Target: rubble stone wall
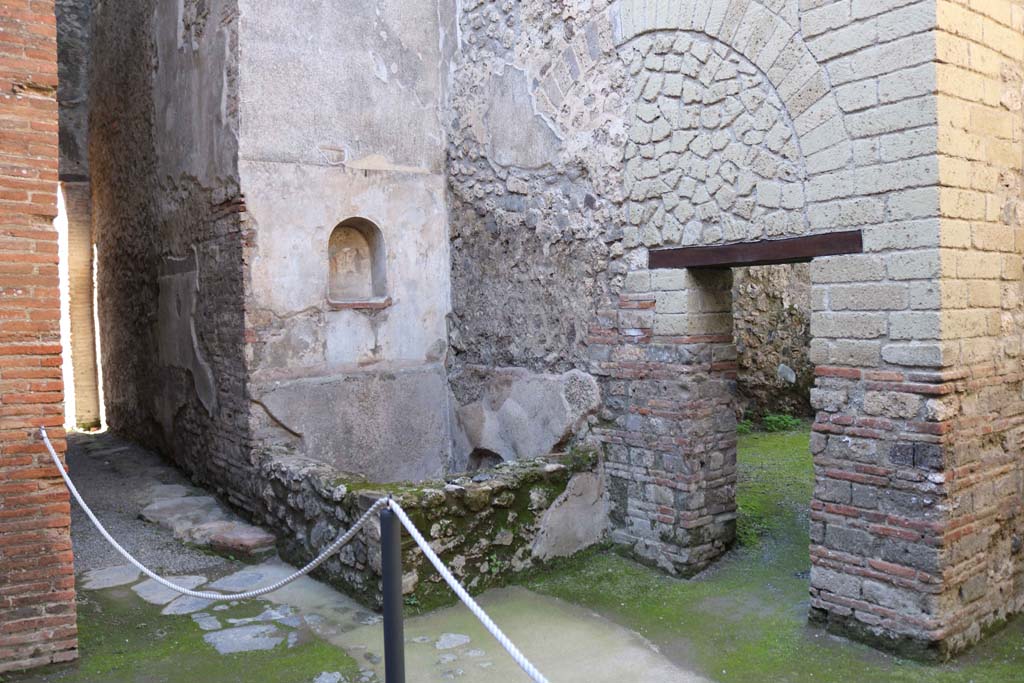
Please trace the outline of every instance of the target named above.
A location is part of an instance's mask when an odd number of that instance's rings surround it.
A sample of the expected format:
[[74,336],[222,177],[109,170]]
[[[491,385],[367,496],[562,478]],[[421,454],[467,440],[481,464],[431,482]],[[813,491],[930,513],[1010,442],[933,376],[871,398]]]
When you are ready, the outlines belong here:
[[[595,473],[596,457],[580,452],[560,463],[557,458],[506,463],[477,476],[399,485],[383,486],[347,478],[327,464],[292,457],[265,460],[260,467],[271,521],[283,532],[283,555],[301,564],[320,553],[383,495],[392,495],[400,503],[433,548],[461,582],[473,593],[501,584],[512,575],[557,557],[567,556],[606,539],[606,499],[602,478]],[[370,606],[381,606],[380,526],[378,517],[369,521],[367,530],[318,569],[319,575]],[[454,601],[447,585],[407,534],[403,534],[403,590],[408,605],[425,610]]]
[[814,415],[808,398],[814,382],[814,366],[809,360],[811,301],[810,266],[805,264],[735,268],[733,291],[734,337],[737,348],[737,382],[739,409],[742,414],[753,419],[771,413],[783,413],[798,416]]

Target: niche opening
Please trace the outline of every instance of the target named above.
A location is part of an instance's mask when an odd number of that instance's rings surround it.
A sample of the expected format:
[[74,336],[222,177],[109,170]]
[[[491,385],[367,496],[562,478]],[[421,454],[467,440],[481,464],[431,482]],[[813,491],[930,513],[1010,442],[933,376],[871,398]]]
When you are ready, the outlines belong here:
[[378,227],[370,221],[362,218],[351,218],[340,223],[331,234],[328,247],[329,265],[328,302],[334,309],[384,309],[392,303],[387,293],[386,272],[386,251],[382,234]]

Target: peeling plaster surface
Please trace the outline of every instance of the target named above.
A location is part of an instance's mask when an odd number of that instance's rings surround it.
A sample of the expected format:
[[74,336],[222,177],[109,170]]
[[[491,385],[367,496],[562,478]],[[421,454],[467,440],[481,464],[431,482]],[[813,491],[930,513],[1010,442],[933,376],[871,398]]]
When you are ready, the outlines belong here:
[[159,306],[158,337],[159,359],[162,364],[187,369],[191,374],[195,383],[196,394],[208,413],[212,414],[217,404],[216,390],[212,370],[199,347],[195,324],[195,317],[199,282],[195,252],[184,258],[164,258],[163,271],[158,279],[159,287]]
[[483,134],[489,145],[494,162],[500,165],[524,168],[537,168],[553,163],[556,159],[561,142],[556,131],[537,111],[526,72],[513,66],[508,66],[491,76],[487,85],[489,101],[483,116]]
[[[253,426],[264,448],[280,448],[333,464],[344,471],[386,481],[440,475],[450,459],[450,409],[443,367],[448,347],[447,316],[450,311],[450,265],[444,160],[446,140],[442,121],[445,67],[453,10],[447,3],[386,1],[295,4],[241,0],[240,177],[253,234],[249,276],[250,326],[256,338],[251,354]],[[372,222],[383,236],[386,290],[375,307],[351,307],[328,301],[328,240],[336,225],[355,216]]]

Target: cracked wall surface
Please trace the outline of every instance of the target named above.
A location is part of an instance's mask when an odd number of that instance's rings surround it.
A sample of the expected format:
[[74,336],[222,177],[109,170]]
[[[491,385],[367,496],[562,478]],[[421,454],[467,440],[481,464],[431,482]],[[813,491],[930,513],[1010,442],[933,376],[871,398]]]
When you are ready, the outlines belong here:
[[[324,3],[307,6],[256,0],[241,1],[242,83],[239,165],[252,237],[247,256],[250,270],[247,360],[252,378],[251,393],[270,412],[254,411],[252,425],[262,451],[286,450],[328,463],[346,472],[384,481],[438,477],[447,470],[451,453],[450,406],[445,377],[450,290],[442,106],[446,51],[451,50],[451,8],[442,2]],[[376,264],[384,291],[374,291],[374,301],[333,301],[329,291],[330,272],[329,241],[336,226],[353,217],[369,221],[379,230],[382,254]],[[296,92],[310,94],[296,107]]]

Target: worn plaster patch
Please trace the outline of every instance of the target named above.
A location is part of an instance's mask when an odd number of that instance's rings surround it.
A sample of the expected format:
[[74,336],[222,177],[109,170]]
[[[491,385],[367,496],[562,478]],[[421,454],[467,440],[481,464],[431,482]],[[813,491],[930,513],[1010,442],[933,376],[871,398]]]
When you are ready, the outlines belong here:
[[542,167],[555,161],[561,146],[559,136],[546,120],[536,112],[533,97],[526,72],[508,64],[503,69],[492,76],[487,86],[489,90],[488,106],[483,115],[485,133],[488,138],[492,158],[498,165],[530,169]]
[[607,533],[609,526],[608,507],[601,476],[595,473],[585,472],[574,475],[563,492],[546,511],[541,520],[540,529],[532,548],[533,556],[541,560],[570,556],[601,541]]
[[211,367],[200,350],[195,323],[199,286],[197,253],[194,248],[185,258],[165,257],[163,261],[158,279],[159,291],[158,336],[159,360],[162,365],[187,369],[193,377],[196,395],[208,413],[212,415],[217,405],[216,385]]

